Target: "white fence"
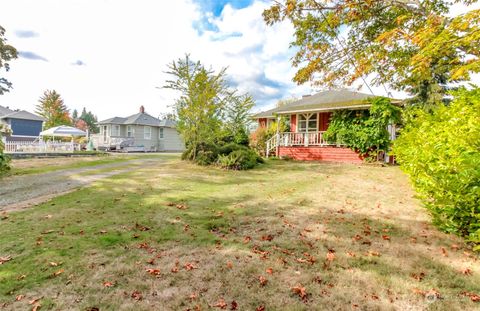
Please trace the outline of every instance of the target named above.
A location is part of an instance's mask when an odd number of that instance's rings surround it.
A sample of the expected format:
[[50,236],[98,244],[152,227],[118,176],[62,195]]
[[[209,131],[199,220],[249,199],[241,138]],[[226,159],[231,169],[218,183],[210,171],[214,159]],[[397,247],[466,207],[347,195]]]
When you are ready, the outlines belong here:
[[80,150],[80,145],[75,143],[63,142],[49,142],[35,141],[31,142],[25,141],[8,141],[4,143],[5,145],[4,153],[54,153],[71,152]]

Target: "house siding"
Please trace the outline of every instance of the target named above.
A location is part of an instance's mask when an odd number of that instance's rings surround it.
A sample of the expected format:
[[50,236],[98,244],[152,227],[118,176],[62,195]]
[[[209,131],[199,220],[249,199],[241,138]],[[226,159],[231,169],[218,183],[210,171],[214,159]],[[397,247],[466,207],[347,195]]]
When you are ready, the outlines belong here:
[[21,119],[17,119],[11,118],[13,119],[9,119],[9,124],[12,130],[12,135],[29,136],[33,136],[38,137],[40,133],[42,130],[42,121],[31,120]]
[[[164,128],[164,138],[160,140],[160,144],[162,152],[163,151],[181,151],[185,150],[184,143],[176,129],[172,128]],[[158,138],[158,133],[157,136]]]

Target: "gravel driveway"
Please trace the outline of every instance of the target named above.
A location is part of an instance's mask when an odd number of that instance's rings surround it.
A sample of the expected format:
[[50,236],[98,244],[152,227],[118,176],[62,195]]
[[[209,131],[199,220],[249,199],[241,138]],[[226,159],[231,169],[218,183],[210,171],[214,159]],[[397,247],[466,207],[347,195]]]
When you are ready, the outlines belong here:
[[[105,164],[83,168],[59,170],[54,172],[30,175],[13,176],[0,180],[0,212],[18,210],[47,201],[54,197],[74,190],[80,187],[88,185],[98,180],[122,173],[128,172],[143,167],[160,163],[166,161],[163,159],[148,158],[150,159],[141,159],[129,160],[115,163]],[[109,170],[96,173],[90,173],[94,170]],[[89,174],[82,175],[84,172]]]

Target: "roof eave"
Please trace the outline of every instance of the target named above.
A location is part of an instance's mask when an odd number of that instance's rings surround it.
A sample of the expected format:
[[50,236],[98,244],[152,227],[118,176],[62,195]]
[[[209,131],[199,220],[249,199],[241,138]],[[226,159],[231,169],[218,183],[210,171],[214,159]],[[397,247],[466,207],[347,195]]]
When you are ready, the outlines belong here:
[[297,110],[292,110],[278,111],[277,114],[285,114],[298,113],[309,112],[313,112],[326,111],[324,112],[339,110],[343,110],[362,109],[366,109],[371,107],[370,103],[365,105],[345,106],[336,107],[320,108],[301,109]]

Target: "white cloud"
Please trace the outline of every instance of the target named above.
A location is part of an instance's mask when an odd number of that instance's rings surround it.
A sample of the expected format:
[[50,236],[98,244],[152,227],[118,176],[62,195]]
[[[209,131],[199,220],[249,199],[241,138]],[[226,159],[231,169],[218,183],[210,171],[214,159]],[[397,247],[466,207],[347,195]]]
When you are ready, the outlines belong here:
[[[313,92],[309,85],[296,86],[292,81],[295,71],[290,62],[293,52],[288,46],[293,37],[293,28],[288,22],[269,27],[264,24],[261,13],[271,3],[259,0],[242,9],[235,9],[229,5],[225,6],[221,15],[217,17],[210,13],[201,11],[200,6],[192,0],[163,1],[149,0],[136,1],[130,0],[16,0],[3,2],[0,14],[1,25],[7,30],[6,36],[10,43],[20,51],[28,51],[49,61],[20,58],[11,63],[11,71],[5,75],[14,85],[14,90],[0,97],[0,105],[8,106],[33,111],[38,99],[46,89],[55,89],[62,95],[68,107],[80,109],[84,106],[98,115],[100,119],[116,116],[125,116],[137,112],[139,106],[144,105],[149,113],[156,115],[167,110],[167,106],[172,104],[175,97],[174,91],[155,88],[163,85],[166,79],[167,64],[187,53],[204,64],[218,70],[223,67],[228,67],[228,75],[239,91],[252,93],[262,109],[270,107],[279,99]],[[203,29],[195,28],[194,23],[204,25]]]

